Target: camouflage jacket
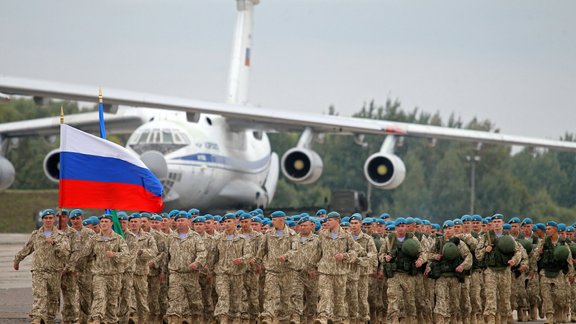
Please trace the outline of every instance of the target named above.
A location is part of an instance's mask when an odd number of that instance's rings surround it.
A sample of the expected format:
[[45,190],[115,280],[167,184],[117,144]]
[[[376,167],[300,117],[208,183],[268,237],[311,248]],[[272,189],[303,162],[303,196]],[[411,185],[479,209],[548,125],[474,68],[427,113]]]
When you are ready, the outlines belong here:
[[[495,242],[493,241],[492,236],[497,237],[496,233],[492,230],[490,231],[481,233],[478,239],[477,247],[475,252],[476,256],[479,261],[483,261],[485,258],[487,253],[485,248],[490,245],[492,246],[492,253],[496,252]],[[514,254],[511,258],[511,260],[514,260],[514,264],[517,265],[522,261],[522,248],[520,244],[515,244],[515,250]],[[503,235],[510,235],[503,232],[502,236]],[[510,270],[510,265],[506,267]]]
[[[282,272],[289,271],[296,261],[297,263],[296,256],[298,245],[298,235],[291,229],[285,225],[282,236],[279,236],[277,231],[275,228],[271,228],[264,234],[257,252],[256,261],[263,264],[266,271],[275,272]],[[285,256],[286,262],[278,260],[278,256]]]
[[349,278],[354,280],[358,280],[361,275],[368,275],[375,272],[378,266],[377,251],[373,237],[363,232],[361,232],[355,240],[362,248],[362,251],[354,262],[350,264],[350,269]]
[[[250,247],[243,236],[236,232],[232,233],[234,234],[228,235],[225,233],[220,233],[214,236],[213,246],[212,267],[215,274],[241,275],[246,272],[246,268],[249,260],[253,257],[250,253]],[[241,260],[241,264],[236,266],[233,262],[233,260],[238,258]]]
[[[119,274],[123,271],[130,256],[130,252],[124,239],[118,234],[112,231],[108,238],[104,237],[102,232],[99,233],[92,236],[89,243],[85,245],[82,251],[76,254],[71,258],[70,262],[74,267],[82,257],[91,257],[93,261],[92,262],[91,270],[94,275],[112,275]],[[107,256],[107,251],[111,251],[115,254],[111,257]]]
[[298,235],[299,246],[298,249],[298,256],[296,264],[296,270],[313,271],[317,271],[317,266],[314,262],[313,264],[310,256],[314,254],[317,248],[318,242],[318,235],[312,233],[306,238],[302,237]]
[[191,230],[189,230],[185,238],[180,238],[179,234],[176,230],[167,238],[168,268],[170,273],[190,273],[196,270],[190,269],[190,265],[197,261],[199,265],[196,271],[200,271],[205,266],[207,253],[202,237],[197,233]]
[[[355,242],[351,235],[340,228],[334,233],[331,233],[327,230],[321,231],[318,236],[318,244],[315,253],[311,257],[311,262],[318,265],[318,273],[333,275],[348,275],[350,268],[350,264],[356,261],[358,255],[360,255],[363,251],[361,246]],[[335,256],[339,253],[342,253],[345,257],[341,260],[337,260]]]
[[[79,231],[77,231],[71,227],[70,227],[66,234],[68,238],[71,249],[70,259],[76,254],[81,253],[85,246],[90,243],[91,237],[95,237],[96,233],[88,228],[84,227]],[[87,270],[88,264],[90,260],[87,256],[83,258],[79,259],[73,267],[70,263],[66,266],[66,271],[78,271]]]
[[153,264],[154,262],[153,268],[150,269],[148,275],[151,276],[157,276],[161,274],[167,274],[163,271],[166,269],[165,265],[167,261],[167,249],[166,245],[167,235],[162,232],[157,230],[151,229],[149,233],[153,236],[156,243],[158,253],[157,253],[156,257],[152,259]]
[[139,275],[147,275],[149,272],[148,262],[157,256],[158,252],[157,246],[154,237],[150,233],[140,230],[139,233],[133,233],[134,235],[125,236],[130,252],[133,264],[135,265],[134,270],[134,274]]
[[70,254],[70,250],[69,243],[63,233],[58,230],[56,226],[53,226],[52,231],[53,244],[48,243],[44,234],[44,227],[40,227],[39,229],[32,232],[31,236],[26,244],[16,255],[14,259],[14,262],[20,263],[24,258],[34,252],[32,263],[31,271],[40,271],[49,272],[62,271]]
[[264,237],[262,233],[252,230],[251,233],[244,233],[240,230],[239,232],[245,239],[248,246],[248,252],[252,257],[250,261],[255,261],[253,266],[249,264],[247,268],[248,271],[256,271],[257,267],[259,267],[259,264],[255,263],[256,256],[259,248]]

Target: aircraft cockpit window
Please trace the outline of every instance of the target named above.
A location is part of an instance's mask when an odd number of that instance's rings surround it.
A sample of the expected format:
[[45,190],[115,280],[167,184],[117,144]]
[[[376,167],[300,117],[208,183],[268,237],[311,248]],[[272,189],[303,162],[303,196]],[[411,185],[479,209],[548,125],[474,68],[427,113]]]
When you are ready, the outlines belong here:
[[161,133],[159,129],[154,129],[148,142],[151,143],[161,143],[162,141],[161,137]]
[[184,133],[180,131],[176,130],[175,129],[173,133],[174,137],[174,143],[180,144],[184,144],[189,145],[190,143],[190,141],[187,135]]
[[150,135],[150,130],[146,129],[142,131],[139,137],[138,143],[140,144],[147,143]]
[[174,140],[172,130],[168,129],[163,129],[162,134],[162,142],[166,144],[170,144],[174,143]]

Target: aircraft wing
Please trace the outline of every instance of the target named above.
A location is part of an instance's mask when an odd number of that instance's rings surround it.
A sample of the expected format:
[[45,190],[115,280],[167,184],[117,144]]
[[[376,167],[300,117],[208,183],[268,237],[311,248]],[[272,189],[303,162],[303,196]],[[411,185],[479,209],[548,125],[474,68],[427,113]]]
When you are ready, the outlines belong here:
[[[308,127],[319,133],[395,135],[470,141],[482,143],[494,143],[551,148],[561,150],[576,151],[576,143],[479,131],[377,120],[304,113],[220,103],[198,100],[110,89],[104,89],[104,99],[107,104],[152,108],[221,115],[229,119],[232,126],[237,128],[271,131],[301,131]],[[0,92],[7,94],[17,94],[79,101],[94,102],[98,100],[96,87],[83,86],[18,78],[0,77]]]

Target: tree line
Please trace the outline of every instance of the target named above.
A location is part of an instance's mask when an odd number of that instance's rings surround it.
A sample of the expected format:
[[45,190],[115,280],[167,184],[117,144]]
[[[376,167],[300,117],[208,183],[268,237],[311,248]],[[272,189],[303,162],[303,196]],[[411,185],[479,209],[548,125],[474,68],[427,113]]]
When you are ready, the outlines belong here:
[[[406,164],[406,178],[403,184],[395,190],[381,190],[370,188],[363,174],[363,166],[366,159],[380,148],[384,136],[365,135],[364,146],[356,145],[352,137],[325,133],[321,144],[315,144],[313,149],[322,157],[324,164],[323,176],[313,185],[300,185],[289,182],[281,176],[271,208],[278,207],[324,206],[332,189],[352,189],[366,192],[370,190],[370,205],[373,213],[387,212],[395,217],[402,216],[424,217],[436,221],[457,217],[470,212],[471,167],[470,157],[478,156],[479,160],[475,166],[475,212],[484,216],[501,213],[506,216],[531,217],[537,220],[555,219],[571,224],[576,221],[576,153],[528,148],[513,153],[510,146],[484,143],[478,151],[475,143],[441,140],[434,143],[425,139],[405,137],[396,148],[396,153]],[[27,137],[11,141],[12,148],[6,156],[16,167],[17,177],[11,189],[56,189],[57,185],[49,181],[43,174],[42,165],[45,155],[59,146],[57,137]],[[399,100],[387,100],[382,106],[372,101],[363,106],[353,117],[394,121],[486,131],[498,132],[496,125],[490,121],[476,118],[466,122],[452,114],[446,121],[437,113],[433,114],[415,108],[410,111],[402,108]],[[0,106],[0,123],[59,115],[61,105],[66,115],[81,112],[77,104],[68,102],[51,102],[45,107],[38,107],[31,99],[17,99]],[[269,135],[273,150],[280,155],[297,144],[300,133],[276,133]],[[110,140],[122,144],[127,140],[127,136],[111,136]],[[565,133],[560,140],[576,141],[575,134]],[[337,114],[334,107],[330,107],[328,113]]]

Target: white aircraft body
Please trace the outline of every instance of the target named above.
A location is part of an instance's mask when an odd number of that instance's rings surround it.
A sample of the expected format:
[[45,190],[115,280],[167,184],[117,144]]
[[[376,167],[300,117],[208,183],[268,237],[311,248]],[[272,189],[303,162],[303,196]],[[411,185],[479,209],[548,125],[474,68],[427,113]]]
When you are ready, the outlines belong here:
[[[104,96],[106,106],[105,120],[108,133],[132,133],[126,146],[138,154],[163,183],[165,208],[187,208],[217,209],[241,207],[266,207],[273,199],[280,170],[290,181],[306,184],[315,182],[321,175],[323,167],[322,159],[313,149],[313,144],[324,133],[352,134],[360,145],[364,134],[385,135],[381,149],[369,157],[364,164],[364,173],[368,181],[377,188],[392,189],[400,185],[404,179],[406,170],[403,162],[394,152],[396,140],[402,136],[471,141],[475,143],[495,143],[542,147],[576,152],[576,143],[451,128],[334,116],[308,114],[252,107],[248,105],[248,83],[253,22],[253,8],[260,0],[237,0],[237,21],[228,82],[228,96],[225,104],[182,98],[170,97],[110,89],[105,89]],[[94,102],[98,100],[96,87],[92,87],[7,77],[0,77],[0,101],[6,101],[12,94],[33,96],[37,99],[50,98]],[[0,124],[0,190],[8,188],[14,180],[15,172],[13,165],[4,157],[10,146],[10,139],[25,136],[50,136],[59,134],[59,117],[54,117]],[[301,131],[297,146],[287,151],[280,160],[272,150],[265,132]],[[65,123],[83,130],[96,133],[99,129],[97,111],[66,116]],[[59,150],[54,150],[44,158],[44,171],[51,180],[59,181]]]

